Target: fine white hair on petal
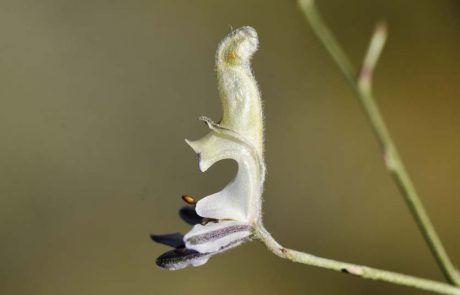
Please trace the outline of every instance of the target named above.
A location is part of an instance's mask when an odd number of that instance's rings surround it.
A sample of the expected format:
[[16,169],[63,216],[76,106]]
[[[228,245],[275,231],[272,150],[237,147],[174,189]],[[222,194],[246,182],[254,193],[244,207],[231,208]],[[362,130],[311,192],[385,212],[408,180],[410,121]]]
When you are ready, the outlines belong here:
[[250,59],[257,49],[258,47],[258,38],[257,33],[255,29],[249,26],[245,26],[237,29],[229,34],[219,45],[216,56],[217,62],[218,63],[221,61],[233,65],[238,65],[242,63],[248,63]]
[[252,144],[261,155],[263,154],[263,119],[262,104],[259,90],[250,66],[250,59],[257,49],[258,43],[257,32],[252,28],[247,26],[236,30],[235,32],[229,34],[220,44],[216,55],[216,64],[219,94],[221,99],[223,112],[220,124],[222,127],[230,129],[239,134]]

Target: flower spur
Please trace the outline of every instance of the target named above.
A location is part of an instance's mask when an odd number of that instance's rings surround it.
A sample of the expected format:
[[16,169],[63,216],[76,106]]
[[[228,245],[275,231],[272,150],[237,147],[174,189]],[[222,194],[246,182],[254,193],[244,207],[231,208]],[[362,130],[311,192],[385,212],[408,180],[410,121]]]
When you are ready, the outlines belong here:
[[159,267],[173,270],[202,265],[212,256],[237,246],[251,239],[255,228],[261,221],[261,198],[265,173],[265,165],[263,157],[263,121],[262,104],[258,87],[250,66],[250,60],[259,45],[256,31],[250,27],[242,27],[230,33],[219,45],[216,56],[216,68],[219,92],[223,110],[222,119],[219,124],[204,116],[199,119],[206,123],[210,131],[207,135],[196,141],[185,140],[199,156],[199,167],[202,173],[215,163],[224,159],[234,159],[238,165],[238,170],[234,179],[221,191],[203,198],[196,203],[190,195],[182,197],[189,205],[181,209],[179,213],[182,219],[194,226],[184,237],[180,234],[152,235],[153,241],[176,248],[158,257],[156,262]]

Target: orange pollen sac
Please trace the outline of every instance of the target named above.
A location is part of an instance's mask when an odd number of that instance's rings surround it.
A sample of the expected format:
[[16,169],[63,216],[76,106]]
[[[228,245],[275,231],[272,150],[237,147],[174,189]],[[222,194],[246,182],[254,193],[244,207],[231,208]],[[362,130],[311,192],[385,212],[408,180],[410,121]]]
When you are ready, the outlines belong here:
[[196,204],[196,202],[194,198],[192,196],[188,195],[183,195],[182,198],[184,202],[190,205],[192,205]]

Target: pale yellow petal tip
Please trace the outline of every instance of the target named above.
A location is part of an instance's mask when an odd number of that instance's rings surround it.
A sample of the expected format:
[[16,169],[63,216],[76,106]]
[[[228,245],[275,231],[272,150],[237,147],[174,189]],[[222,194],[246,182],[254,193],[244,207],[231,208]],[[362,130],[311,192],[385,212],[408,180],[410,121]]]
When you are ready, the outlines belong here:
[[185,142],[192,148],[195,153],[199,153],[197,143],[196,145],[196,141],[192,141],[188,139],[185,139]]
[[226,65],[228,66],[245,64],[249,62],[249,60],[257,49],[258,47],[258,38],[257,33],[255,29],[249,26],[245,26],[237,29],[229,34],[221,43],[218,49],[217,54],[217,64],[222,66]]

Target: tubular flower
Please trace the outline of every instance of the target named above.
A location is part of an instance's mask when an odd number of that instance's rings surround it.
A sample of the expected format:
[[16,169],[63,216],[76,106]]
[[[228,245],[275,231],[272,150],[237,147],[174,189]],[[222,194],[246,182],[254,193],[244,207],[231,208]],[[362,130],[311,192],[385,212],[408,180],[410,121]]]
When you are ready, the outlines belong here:
[[176,248],[157,257],[157,265],[163,268],[174,270],[190,266],[198,266],[204,264],[212,256],[237,246],[251,239],[255,228],[261,221],[261,208],[263,185],[265,174],[265,165],[263,157],[263,115],[260,94],[250,66],[250,60],[259,45],[256,31],[250,27],[242,27],[229,34],[219,45],[216,56],[218,87],[223,109],[222,119],[218,124],[206,117],[199,118],[206,123],[210,130],[207,135],[196,141],[185,140],[198,155],[200,171],[204,172],[215,163],[224,159],[233,159],[238,163],[238,170],[236,176],[223,190],[203,198],[196,203],[190,195],[182,198],[190,205],[179,210],[180,216],[193,227],[184,237],[180,234],[152,235],[152,240]]

